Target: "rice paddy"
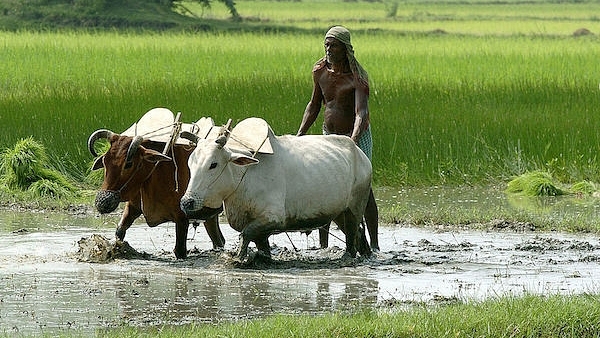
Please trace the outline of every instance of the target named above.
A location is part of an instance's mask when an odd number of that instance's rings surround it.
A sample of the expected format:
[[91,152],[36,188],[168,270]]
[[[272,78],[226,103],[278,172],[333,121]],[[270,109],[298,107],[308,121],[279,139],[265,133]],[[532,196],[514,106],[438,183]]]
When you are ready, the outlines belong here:
[[[12,147],[19,139],[31,136],[46,146],[53,161],[77,181],[86,176],[90,159],[85,143],[89,134],[100,127],[122,132],[150,109],[159,106],[182,112],[183,121],[193,121],[209,115],[218,123],[255,116],[267,119],[277,134],[295,134],[312,88],[310,73],[313,63],[323,54],[322,41],[324,31],[333,23],[345,24],[353,33],[353,42],[357,58],[369,72],[372,86],[370,104],[373,125],[375,185],[481,184],[502,182],[529,171],[544,170],[563,182],[600,181],[599,161],[596,155],[600,142],[595,112],[600,105],[599,82],[600,40],[594,35],[574,37],[573,30],[586,26],[592,33],[600,34],[600,22],[593,14],[598,4],[591,2],[556,4],[546,2],[497,4],[484,2],[431,4],[413,1],[399,6],[394,17],[386,16],[385,3],[339,3],[330,1],[278,2],[241,2],[237,9],[244,17],[283,28],[269,33],[253,32],[205,33],[37,32],[0,32],[0,115],[0,148]],[[217,3],[204,16],[219,18],[221,7]],[[542,22],[545,28],[534,32],[525,27]],[[474,28],[472,21],[480,27],[497,27],[494,32]],[[320,119],[309,132],[320,133]]]

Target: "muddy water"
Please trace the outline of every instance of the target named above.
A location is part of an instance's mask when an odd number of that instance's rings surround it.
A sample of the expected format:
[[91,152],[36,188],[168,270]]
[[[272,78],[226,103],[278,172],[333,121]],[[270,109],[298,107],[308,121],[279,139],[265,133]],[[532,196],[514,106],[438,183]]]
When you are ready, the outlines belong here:
[[[190,232],[188,248],[192,249],[189,260],[177,261],[171,251],[174,245],[174,227],[170,223],[151,229],[139,221],[127,233],[126,241],[142,256],[99,263],[80,262],[78,241],[96,234],[111,239],[118,216],[95,217],[48,213],[5,212],[0,212],[0,333],[40,334],[74,330],[86,334],[101,328],[124,324],[141,326],[198,322],[216,322],[260,317],[276,313],[321,313],[367,307],[447,302],[529,293],[544,294],[557,293],[570,294],[600,291],[600,240],[597,236],[515,231],[501,225],[489,231],[466,231],[436,232],[431,230],[387,225],[380,228],[381,251],[369,259],[341,260],[343,244],[339,231],[333,230],[330,249],[317,250],[317,235],[283,234],[272,237],[274,262],[260,262],[244,266],[234,265],[230,258],[237,244],[237,233],[226,224],[222,226],[227,241],[226,250],[213,252],[202,227]],[[416,195],[410,194],[412,203]]]

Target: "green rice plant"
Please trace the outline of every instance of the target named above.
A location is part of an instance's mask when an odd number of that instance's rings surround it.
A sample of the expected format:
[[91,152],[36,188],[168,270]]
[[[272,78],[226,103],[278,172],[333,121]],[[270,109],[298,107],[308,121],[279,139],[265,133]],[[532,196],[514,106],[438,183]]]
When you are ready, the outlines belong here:
[[8,187],[21,190],[27,190],[38,196],[51,196],[55,197],[66,196],[75,191],[75,187],[61,174],[50,167],[48,157],[44,146],[30,137],[18,141],[13,148],[7,149],[0,154],[0,171],[1,179]]
[[511,193],[521,193],[527,196],[557,196],[566,194],[567,192],[557,187],[553,180],[551,175],[546,172],[538,171],[524,173],[510,181],[507,186],[506,192]]
[[44,146],[34,140],[30,137],[21,140],[11,149],[6,149],[1,155],[1,162],[0,171],[8,184],[10,186],[21,189],[26,189],[34,182],[40,179],[47,171],[48,158]]
[[597,185],[592,182],[588,181],[583,181],[575,183],[571,186],[570,191],[573,193],[578,193],[583,194],[590,195],[597,191],[597,187],[595,186]]
[[57,181],[44,178],[38,180],[34,182],[29,186],[27,190],[33,197],[54,198],[68,198],[74,196],[74,191],[72,187],[63,185]]

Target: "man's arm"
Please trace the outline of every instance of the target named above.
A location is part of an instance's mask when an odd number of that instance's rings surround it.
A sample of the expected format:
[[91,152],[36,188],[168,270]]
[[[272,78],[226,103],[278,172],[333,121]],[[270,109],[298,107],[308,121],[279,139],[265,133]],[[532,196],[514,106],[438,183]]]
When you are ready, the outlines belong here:
[[369,99],[368,89],[362,86],[358,86],[355,90],[355,118],[354,125],[351,137],[354,142],[358,144],[362,132],[366,130],[369,124],[369,120],[368,97]]
[[322,91],[318,82],[318,78],[317,73],[313,73],[313,79],[314,83],[312,92],[311,99],[307,105],[304,112],[301,124],[297,133],[297,137],[298,136],[304,135],[312,125],[316,119],[320,111],[322,104],[323,100],[323,96]]

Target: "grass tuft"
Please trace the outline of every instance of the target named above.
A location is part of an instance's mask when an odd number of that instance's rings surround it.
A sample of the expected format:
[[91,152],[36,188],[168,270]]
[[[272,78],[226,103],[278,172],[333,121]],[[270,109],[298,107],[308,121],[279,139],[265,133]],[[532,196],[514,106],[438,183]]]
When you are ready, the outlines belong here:
[[557,187],[549,173],[540,171],[535,171],[531,172],[528,172],[515,178],[508,183],[506,192],[511,193],[520,193],[529,196],[558,196],[566,194],[568,192]]
[[7,149],[0,154],[0,179],[8,188],[31,192],[35,196],[43,197],[47,196],[58,197],[64,197],[71,196],[76,190],[74,186],[59,172],[51,168],[45,148],[42,144],[36,141],[32,137],[28,137],[17,142],[13,148]]
[[574,193],[578,193],[583,194],[590,195],[597,191],[596,185],[592,182],[588,181],[583,181],[576,183],[572,186],[570,190]]
[[48,163],[48,158],[44,147],[30,137],[21,140],[15,144],[13,148],[5,150],[1,155],[1,162],[0,171],[3,175],[8,185],[15,188],[26,189],[34,182],[41,178],[40,173]]
[[67,186],[61,184],[56,181],[47,179],[40,179],[30,185],[27,191],[35,197],[60,198],[68,198],[72,196],[74,191]]

